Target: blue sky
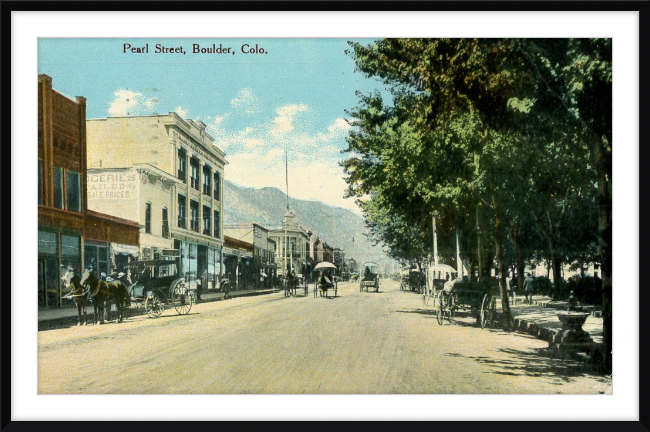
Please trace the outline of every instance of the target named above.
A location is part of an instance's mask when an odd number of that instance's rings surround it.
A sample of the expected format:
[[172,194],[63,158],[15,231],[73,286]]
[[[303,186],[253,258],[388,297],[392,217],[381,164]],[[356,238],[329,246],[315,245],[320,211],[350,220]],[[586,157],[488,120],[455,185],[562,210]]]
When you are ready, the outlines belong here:
[[[365,93],[377,88],[383,90],[381,83],[354,72],[354,61],[343,52],[349,48],[346,39],[202,39],[38,39],[38,72],[52,76],[54,89],[69,96],[85,96],[87,100],[87,118],[100,118],[110,116],[159,114],[175,111],[183,117],[203,121],[217,144],[227,155],[226,177],[240,185],[250,187],[274,186],[284,190],[284,149],[289,148],[289,194],[294,198],[315,200],[358,211],[352,199],[343,199],[345,185],[338,162],[345,156],[339,152],[346,147],[345,138],[349,131],[345,111],[357,105],[356,89]],[[193,43],[206,48],[216,46],[231,47],[232,54],[192,54]],[[156,44],[170,48],[183,47],[185,53],[164,54],[154,53]],[[148,46],[149,53],[124,53],[124,43],[136,48]],[[262,48],[268,53],[242,54],[243,44]],[[365,44],[372,43],[372,39],[357,40]]]

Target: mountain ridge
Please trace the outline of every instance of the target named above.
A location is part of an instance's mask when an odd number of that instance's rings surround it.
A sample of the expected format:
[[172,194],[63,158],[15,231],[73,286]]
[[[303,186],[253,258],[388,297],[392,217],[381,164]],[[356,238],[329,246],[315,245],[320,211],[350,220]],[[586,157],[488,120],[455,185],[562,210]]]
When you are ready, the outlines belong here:
[[[289,208],[295,212],[298,219],[304,227],[312,231],[330,246],[342,248],[346,255],[346,259],[353,258],[360,264],[367,261],[381,261],[388,259],[379,246],[375,246],[366,236],[366,229],[363,218],[350,210],[334,206],[315,200],[300,200],[289,197]],[[286,194],[276,187],[253,188],[240,186],[228,180],[224,180],[224,223],[233,223],[254,222],[270,229],[281,227],[287,204]]]

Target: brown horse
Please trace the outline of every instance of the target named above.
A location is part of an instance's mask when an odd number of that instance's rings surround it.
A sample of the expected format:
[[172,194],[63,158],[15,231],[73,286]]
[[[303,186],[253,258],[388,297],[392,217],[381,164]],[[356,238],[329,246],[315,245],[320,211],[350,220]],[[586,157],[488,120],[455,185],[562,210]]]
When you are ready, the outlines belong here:
[[83,313],[83,325],[87,325],[87,321],[86,308],[89,295],[89,291],[83,287],[83,286],[80,282],[80,277],[74,273],[74,269],[72,267],[68,267],[62,278],[66,289],[70,289],[71,291],[67,296],[74,299],[78,310],[78,326],[82,325],[82,311]]
[[[93,274],[91,269],[86,269],[81,277],[80,284],[88,287],[93,300],[94,312],[94,318],[96,323],[99,315],[99,324],[104,324],[104,310],[107,302],[115,301],[117,308],[119,323],[123,322],[125,315],[125,308],[130,305],[130,295],[127,288],[124,283],[118,280],[116,281],[106,282],[99,279]],[[106,320],[110,321],[108,315]]]

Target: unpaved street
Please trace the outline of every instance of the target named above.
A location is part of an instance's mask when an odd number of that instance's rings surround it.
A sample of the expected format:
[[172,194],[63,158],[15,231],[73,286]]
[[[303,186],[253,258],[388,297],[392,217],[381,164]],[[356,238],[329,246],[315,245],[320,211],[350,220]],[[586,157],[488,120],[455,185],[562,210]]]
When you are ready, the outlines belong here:
[[459,323],[438,325],[431,305],[423,306],[418,295],[400,291],[396,282],[384,280],[379,293],[360,293],[356,283],[339,284],[339,297],[329,299],[309,297],[285,298],[282,293],[195,305],[188,316],[179,316],[171,307],[158,320],[140,316],[130,318],[124,323],[51,330],[39,332],[39,393],[119,393],[278,394],[327,393],[338,394],[543,393],[590,393],[609,392],[604,378],[586,374],[575,363],[547,358],[541,351],[549,344],[528,336],[478,328],[461,319]]

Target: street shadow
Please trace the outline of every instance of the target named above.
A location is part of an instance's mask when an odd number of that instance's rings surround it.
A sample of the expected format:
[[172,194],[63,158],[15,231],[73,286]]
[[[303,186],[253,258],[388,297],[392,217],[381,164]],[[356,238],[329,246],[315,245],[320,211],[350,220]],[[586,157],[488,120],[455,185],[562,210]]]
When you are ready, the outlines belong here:
[[431,309],[412,309],[408,310],[397,310],[394,312],[401,313],[409,313],[425,315],[430,316],[436,316],[436,311]]
[[549,379],[554,385],[562,385],[573,382],[580,378],[587,377],[599,377],[605,379],[605,375],[593,366],[582,361],[571,359],[559,358],[554,351],[547,348],[540,348],[528,350],[519,350],[507,348],[497,350],[497,358],[484,356],[467,356],[456,353],[446,353],[445,356],[456,358],[465,358],[490,367],[486,374],[543,378]]

